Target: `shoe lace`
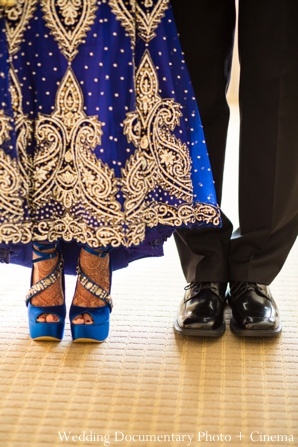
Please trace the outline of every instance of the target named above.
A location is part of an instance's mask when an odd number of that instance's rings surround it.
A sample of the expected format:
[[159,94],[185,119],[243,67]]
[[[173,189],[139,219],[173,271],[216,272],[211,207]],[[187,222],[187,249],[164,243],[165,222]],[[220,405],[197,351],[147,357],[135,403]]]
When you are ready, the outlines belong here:
[[239,298],[242,295],[248,291],[256,291],[262,294],[264,297],[269,299],[267,295],[264,292],[261,285],[257,283],[253,282],[236,282],[231,285],[231,293],[233,294],[234,298],[235,299]]
[[189,283],[185,288],[184,286],[184,290],[188,290],[193,289],[193,293],[186,301],[193,298],[193,296],[199,294],[202,290],[206,290],[207,289],[212,291],[220,299],[225,303],[226,299],[226,298],[225,294],[222,295],[217,288],[215,284],[211,281],[207,282],[193,282]]
[[212,286],[211,282],[191,282],[185,287],[184,288],[185,291],[192,289],[193,293],[193,294],[197,294],[201,292],[202,290],[206,289],[210,289]]

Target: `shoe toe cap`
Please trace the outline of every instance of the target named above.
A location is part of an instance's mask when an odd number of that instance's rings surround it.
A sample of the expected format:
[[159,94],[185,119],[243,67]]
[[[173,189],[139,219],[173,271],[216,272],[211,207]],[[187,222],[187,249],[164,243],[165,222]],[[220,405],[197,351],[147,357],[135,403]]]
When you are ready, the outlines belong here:
[[214,328],[216,321],[214,318],[208,317],[203,317],[185,316],[185,317],[178,314],[177,319],[178,324],[181,328],[198,329],[202,329],[211,330]]
[[247,317],[243,322],[243,326],[245,329],[252,330],[269,330],[277,328],[279,325],[278,319],[274,318],[265,318],[267,319],[261,318],[255,318]]

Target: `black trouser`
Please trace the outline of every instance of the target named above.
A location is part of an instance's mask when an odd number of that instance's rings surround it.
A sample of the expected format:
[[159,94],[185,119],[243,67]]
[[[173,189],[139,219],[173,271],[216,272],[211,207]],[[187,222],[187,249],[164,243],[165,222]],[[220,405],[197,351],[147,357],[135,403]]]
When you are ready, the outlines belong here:
[[[241,70],[240,77],[240,149],[239,184],[239,211],[240,227],[231,237],[232,225],[224,215],[222,229],[180,230],[176,232],[176,241],[186,281],[249,281],[270,284],[280,270],[296,238],[298,226],[298,0],[239,0],[239,53]],[[235,0],[171,0],[176,23],[201,114],[219,202],[221,198],[226,139],[229,116],[229,111],[225,96],[230,76],[235,23]]]

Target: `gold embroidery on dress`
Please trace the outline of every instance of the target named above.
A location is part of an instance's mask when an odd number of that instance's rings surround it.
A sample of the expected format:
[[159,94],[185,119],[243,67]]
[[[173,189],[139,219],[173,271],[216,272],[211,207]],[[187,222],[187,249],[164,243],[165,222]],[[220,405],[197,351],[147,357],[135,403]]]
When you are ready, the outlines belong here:
[[[116,16],[117,20],[119,20],[126,31],[130,37],[133,43],[135,42],[135,23],[134,19],[136,6],[136,0],[129,0],[129,2],[122,0],[109,0],[109,6],[111,7],[112,11]],[[128,7],[129,4],[129,9]]]
[[78,0],[41,0],[41,4],[44,14],[44,18],[48,27],[57,42],[62,53],[69,61],[73,60],[78,51],[78,47],[84,40],[86,35],[94,21],[96,16],[95,13],[97,9],[97,0],[90,0],[86,1]]
[[[138,148],[127,164],[123,174],[125,181],[124,191],[127,198],[126,206],[130,211],[134,209],[133,202],[138,208],[139,196],[145,197],[150,190],[154,189],[157,185],[173,195],[191,203],[193,198],[192,193],[192,184],[190,175],[191,169],[191,162],[187,146],[172,134],[173,130],[180,124],[181,106],[172,99],[162,99],[158,93],[159,85],[156,71],[148,51],[146,50],[138,68],[135,81],[137,110],[133,112],[129,112],[125,121],[124,133],[131,142]],[[135,175],[130,175],[132,170]]]
[[[135,81],[137,110],[133,112],[129,112],[124,123],[124,132],[129,142],[133,142],[137,149],[127,162],[122,172],[122,192],[126,200],[124,204],[126,222],[130,224],[127,236],[130,243],[136,244],[144,240],[146,227],[153,227],[159,224],[174,226],[179,226],[197,221],[211,222],[219,224],[219,214],[217,209],[211,205],[193,204],[193,195],[191,177],[191,160],[187,146],[178,139],[172,133],[180,123],[181,114],[181,106],[172,99],[162,99],[158,93],[159,87],[157,73],[148,50],[146,50],[136,73]],[[182,199],[185,203],[175,206],[155,198],[155,193],[161,189],[171,198],[171,196]]]
[[155,6],[153,0],[145,0],[144,6],[149,9],[144,10],[140,5],[140,1],[132,0],[129,1],[130,8],[127,7],[127,2],[123,0],[109,0],[109,4],[112,9],[112,11],[130,36],[133,42],[135,41],[135,23],[136,21],[137,34],[147,43],[155,37],[155,32],[165,14],[165,12],[169,7],[169,0],[157,0]]
[[61,217],[57,217],[50,221],[40,222],[36,228],[39,234],[35,235],[35,239],[40,240],[55,241],[61,238],[66,241],[70,241],[75,240],[82,243],[88,243],[89,246],[96,248],[100,246],[108,246],[110,243],[114,248],[124,243],[122,225],[115,225],[115,227],[111,227],[110,224],[104,224],[98,229],[93,225],[88,222],[84,222],[79,216],[74,216],[67,212]]
[[145,225],[151,228],[158,224],[161,224],[169,226],[181,226],[201,222],[205,224],[212,224],[217,227],[220,223],[220,214],[219,209],[211,205],[201,203],[189,204],[182,204],[178,206],[174,206],[160,202],[160,203],[152,201],[153,202],[147,202],[147,207],[142,216],[143,221]]
[[0,110],[0,144],[1,146],[4,142],[4,141],[9,139],[10,137],[10,132],[12,129],[12,127],[10,123],[11,122],[11,118],[10,117],[5,115],[4,112],[4,110]]
[[18,164],[23,183],[26,193],[27,201],[30,197],[30,190],[32,186],[32,174],[33,170],[32,159],[27,150],[28,144],[31,141],[33,132],[32,120],[29,119],[28,116],[23,113],[22,102],[22,94],[19,80],[13,68],[10,71],[10,90],[12,103],[12,107],[14,115],[14,121],[17,138],[16,144],[18,159]]
[[[61,238],[67,241],[75,240],[94,247],[111,245],[115,247],[122,245],[128,247],[135,246],[144,241],[147,229],[158,225],[179,226],[197,222],[219,224],[219,208],[206,204],[194,204],[191,177],[191,161],[187,146],[172,133],[180,123],[181,106],[170,98],[163,99],[159,94],[158,76],[149,52],[145,51],[135,77],[136,101],[136,110],[128,113],[124,123],[124,134],[136,149],[121,171],[121,176],[116,178],[114,169],[103,163],[97,152],[101,143],[102,125],[97,116],[87,116],[84,110],[84,96],[70,64],[56,92],[55,107],[51,115],[39,113],[35,123],[36,148],[32,160],[28,152],[28,144],[32,135],[32,121],[23,113],[21,85],[14,69],[10,71],[12,104],[17,141],[17,160],[0,150],[0,242],[29,242],[33,234],[34,239],[53,241]],[[64,56],[71,62],[77,53],[95,19],[95,13],[98,8],[96,0],[40,0],[45,21]],[[144,0],[142,8],[136,0],[108,0],[112,10],[133,41],[136,27],[141,38],[147,43],[154,38],[156,29],[169,5],[169,0]],[[18,7],[14,12],[6,10],[9,48],[10,56],[17,52],[27,24],[36,9],[37,0],[18,0]],[[11,129],[10,119],[0,110],[0,143],[8,140]],[[181,199],[180,205],[171,205],[172,197]],[[163,200],[155,196],[162,194]]]
[[145,0],[144,5],[146,7],[152,7],[153,5],[153,1],[151,0]]
[[[25,196],[26,192],[22,184],[22,180],[18,166],[17,161],[0,149],[0,208],[1,212],[0,219],[0,243],[21,243],[19,242],[28,243],[31,239],[31,226],[30,222],[24,222],[24,202],[23,197]],[[0,120],[2,123],[2,113],[0,113]],[[3,145],[4,139],[1,142]]]
[[[160,203],[148,197],[157,187],[187,198],[191,202],[191,185],[183,178],[172,178],[176,171],[181,177],[189,177],[190,165],[189,157],[186,147],[169,132],[177,126],[181,115],[180,106],[170,99],[162,100],[158,95],[158,82],[152,61],[146,51],[136,77],[138,102],[138,112],[130,113],[125,123],[125,130],[128,140],[133,141],[138,148],[133,156],[127,162],[121,178],[115,178],[114,170],[105,165],[92,152],[100,142],[102,133],[101,124],[96,117],[87,117],[83,111],[84,99],[79,84],[69,66],[57,92],[55,110],[50,116],[39,114],[36,125],[36,139],[38,148],[34,158],[34,189],[33,200],[36,224],[34,238],[41,240],[54,240],[61,238],[67,241],[75,240],[95,247],[99,245],[128,246],[137,245],[144,240],[146,227],[153,227],[161,223],[171,226],[194,222],[196,218],[207,222],[216,217],[217,211],[211,206],[205,206],[205,216],[190,203],[175,207],[164,203]],[[120,186],[125,200],[123,213],[120,202],[115,198]],[[42,212],[50,203],[54,211],[47,218]],[[165,147],[170,147],[172,152],[166,152]],[[150,136],[154,129],[155,137]],[[136,120],[136,126],[132,123]]]
[[27,25],[29,21],[33,16],[37,6],[38,0],[17,0],[17,5],[12,7],[6,6],[4,10],[4,15],[6,19],[6,32],[10,55],[14,55],[19,49],[19,46],[21,42]]
[[61,15],[62,15],[64,19],[65,25],[69,26],[74,25],[77,21],[80,8],[82,5],[82,0],[57,0],[56,3],[58,7],[59,7],[61,11]]
[[[38,149],[35,154],[33,162],[35,167],[33,200],[35,208],[41,222],[37,227],[39,232],[45,235],[55,226],[56,236],[60,237],[61,230],[68,241],[73,228],[72,238],[79,236],[81,242],[86,242],[95,231],[97,226],[108,224],[119,225],[122,219],[121,205],[115,198],[118,189],[114,171],[101,161],[92,151],[101,143],[102,125],[96,116],[89,117],[83,112],[84,100],[82,92],[71,68],[69,67],[57,91],[55,109],[51,116],[39,114],[36,123],[36,138]],[[52,215],[50,219],[42,219],[40,212],[48,200],[55,202],[54,208],[58,211]],[[84,219],[89,221],[89,227],[80,219],[80,214],[85,215]]]
[[[10,90],[12,98],[12,105],[14,116],[15,129],[17,133],[16,149],[18,154],[16,159],[5,153],[3,149],[0,149],[0,208],[1,212],[0,217],[0,243],[21,243],[19,242],[28,243],[31,239],[31,224],[29,218],[25,219],[25,212],[24,208],[29,192],[29,163],[27,163],[28,157],[26,150],[32,131],[31,123],[23,113],[21,103],[22,97],[18,80],[14,72],[10,71],[11,86]],[[12,131],[11,118],[5,115],[2,109],[0,112],[0,144],[10,140],[10,132]]]
[[169,0],[157,0],[155,7],[152,0],[146,0],[144,6],[148,8],[152,8],[151,12],[149,9],[145,10],[139,5],[139,2],[137,2],[136,15],[136,19],[137,33],[145,42],[149,42],[151,40],[156,36],[155,31],[160,23],[162,18],[165,16],[165,12],[169,7]]

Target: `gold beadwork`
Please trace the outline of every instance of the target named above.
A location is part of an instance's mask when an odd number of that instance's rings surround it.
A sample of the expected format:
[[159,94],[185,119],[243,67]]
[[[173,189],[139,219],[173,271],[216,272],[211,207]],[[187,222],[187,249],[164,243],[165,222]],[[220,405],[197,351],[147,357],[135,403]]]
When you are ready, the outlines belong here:
[[113,302],[111,297],[109,293],[103,289],[103,288],[92,281],[84,274],[79,264],[77,267],[77,274],[78,280],[85,289],[88,290],[91,294],[104,301],[109,305],[112,310],[113,307]]

